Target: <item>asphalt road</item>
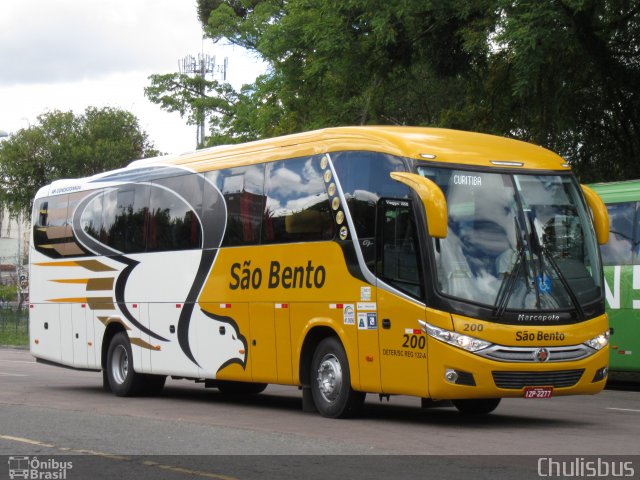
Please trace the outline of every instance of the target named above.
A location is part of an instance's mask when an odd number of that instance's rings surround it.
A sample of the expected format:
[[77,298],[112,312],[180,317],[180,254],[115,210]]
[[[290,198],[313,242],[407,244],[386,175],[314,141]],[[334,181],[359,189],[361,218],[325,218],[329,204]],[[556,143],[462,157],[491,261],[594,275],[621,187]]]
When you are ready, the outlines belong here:
[[[269,386],[263,394],[249,398],[230,398],[194,382],[169,380],[162,395],[154,398],[118,398],[101,390],[101,374],[71,370],[36,364],[28,351],[0,348],[0,456],[24,456],[61,459],[69,457],[76,463],[65,478],[219,478],[329,478],[335,476],[362,478],[540,478],[541,458],[553,458],[581,469],[589,459],[603,458],[608,462],[633,462],[635,479],[640,477],[640,387],[636,386],[608,389],[597,396],[561,397],[544,400],[505,399],[493,415],[478,419],[465,418],[452,408],[421,409],[419,398],[396,397],[380,402],[377,396],[369,395],[362,416],[349,420],[333,420],[302,412],[301,393],[293,387]],[[0,464],[0,478],[8,478],[8,470]]]

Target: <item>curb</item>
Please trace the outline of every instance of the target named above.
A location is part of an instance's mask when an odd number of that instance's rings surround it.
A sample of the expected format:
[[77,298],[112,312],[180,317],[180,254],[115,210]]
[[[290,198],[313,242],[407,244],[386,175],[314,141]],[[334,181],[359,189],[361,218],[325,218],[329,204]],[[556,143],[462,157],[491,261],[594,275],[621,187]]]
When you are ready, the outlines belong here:
[[29,346],[25,345],[0,345],[0,348],[4,349],[23,350],[29,350]]

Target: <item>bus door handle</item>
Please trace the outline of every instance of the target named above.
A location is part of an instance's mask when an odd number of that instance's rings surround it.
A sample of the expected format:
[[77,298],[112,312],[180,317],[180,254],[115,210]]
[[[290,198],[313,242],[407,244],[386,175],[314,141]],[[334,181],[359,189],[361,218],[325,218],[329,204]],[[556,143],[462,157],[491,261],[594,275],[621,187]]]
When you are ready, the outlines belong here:
[[386,318],[382,320],[382,328],[385,329],[390,329],[391,327],[391,320],[387,318]]

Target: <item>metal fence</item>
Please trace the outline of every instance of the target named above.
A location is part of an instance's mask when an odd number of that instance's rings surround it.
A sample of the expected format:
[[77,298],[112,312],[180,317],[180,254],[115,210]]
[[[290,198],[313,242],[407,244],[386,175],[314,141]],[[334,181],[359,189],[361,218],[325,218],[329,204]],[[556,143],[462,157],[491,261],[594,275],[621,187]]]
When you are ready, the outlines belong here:
[[0,305],[0,344],[13,345],[28,345],[29,333],[28,310],[24,308],[19,309],[13,308],[7,305]]

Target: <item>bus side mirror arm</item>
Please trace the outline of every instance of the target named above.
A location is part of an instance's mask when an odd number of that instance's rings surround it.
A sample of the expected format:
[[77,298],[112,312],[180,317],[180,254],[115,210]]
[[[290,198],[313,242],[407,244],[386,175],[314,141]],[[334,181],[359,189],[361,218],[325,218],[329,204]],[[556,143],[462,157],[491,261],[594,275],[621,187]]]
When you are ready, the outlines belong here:
[[581,185],[582,190],[588,205],[592,212],[593,219],[596,236],[599,244],[602,245],[607,243],[609,238],[609,216],[605,204],[596,192],[586,185]]
[[392,172],[390,175],[392,179],[407,185],[417,193],[423,204],[427,217],[427,222],[429,235],[434,238],[446,238],[447,234],[448,215],[446,199],[441,189],[432,181],[426,178],[416,174],[404,172]]

